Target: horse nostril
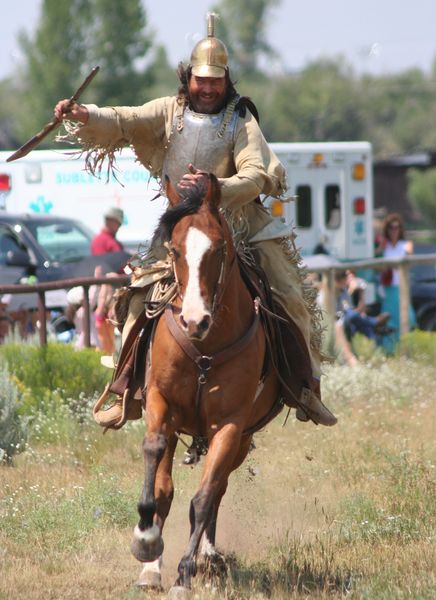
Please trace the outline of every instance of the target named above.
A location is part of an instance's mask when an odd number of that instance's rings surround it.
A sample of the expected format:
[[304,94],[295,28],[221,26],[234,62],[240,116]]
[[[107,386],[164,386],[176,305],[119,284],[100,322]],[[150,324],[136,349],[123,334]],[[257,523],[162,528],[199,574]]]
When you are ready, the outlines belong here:
[[205,316],[202,320],[199,325],[199,329],[204,332],[205,331],[209,328],[210,322],[210,318],[209,316]]
[[180,314],[180,318],[179,316],[180,322],[181,324],[184,329],[187,329],[188,326],[182,314]]

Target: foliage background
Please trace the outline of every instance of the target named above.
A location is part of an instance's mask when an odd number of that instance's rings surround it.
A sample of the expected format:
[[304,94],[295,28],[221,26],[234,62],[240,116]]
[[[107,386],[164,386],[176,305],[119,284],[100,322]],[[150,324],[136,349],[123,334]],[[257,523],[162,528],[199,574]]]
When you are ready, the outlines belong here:
[[[269,66],[280,58],[266,41],[266,26],[274,8],[280,5],[281,0],[253,0],[248,11],[244,0],[218,0],[212,9],[221,16],[216,25],[216,34],[226,43],[230,55],[231,75],[240,93],[251,97],[259,109],[262,129],[269,142],[283,142],[370,140],[376,159],[436,148],[436,56],[432,70],[428,73],[416,68],[393,74],[376,75],[358,74],[343,56],[323,58],[307,63],[301,70],[277,73]],[[0,150],[19,147],[52,118],[53,107],[58,99],[70,96],[96,63],[102,68],[81,100],[102,105],[138,105],[160,96],[175,93],[179,84],[175,65],[170,64],[165,47],[156,43],[143,1],[127,0],[121,3],[110,0],[71,0],[67,3],[50,0],[43,0],[39,22],[34,35],[21,34],[19,42],[25,58],[21,68],[12,77],[0,81]],[[434,180],[436,169],[431,169],[430,174],[414,173],[409,196],[427,224],[435,224]],[[53,146],[53,138],[48,137],[40,148]]]
[[[265,37],[266,25],[273,8],[280,4],[280,0],[253,0],[247,12],[244,0],[219,0],[212,9],[221,16],[217,23],[217,34],[228,46],[233,79],[237,81],[239,91],[252,97],[259,107],[265,136],[270,141],[319,141],[368,139],[373,143],[376,157],[436,147],[436,63],[430,74],[414,69],[393,75],[358,75],[343,57],[325,58],[307,64],[301,71],[276,74],[267,68],[275,56]],[[53,0],[43,0],[38,27],[33,35],[22,34],[20,40],[25,59],[20,71],[7,80],[0,81],[0,148],[10,148],[23,143],[50,119],[55,101],[60,98],[69,96],[95,64],[101,65],[101,70],[82,100],[102,105],[140,104],[160,95],[174,93],[178,85],[176,66],[169,64],[165,48],[156,43],[141,0],[126,0],[120,4],[109,0],[72,0],[66,4]]]

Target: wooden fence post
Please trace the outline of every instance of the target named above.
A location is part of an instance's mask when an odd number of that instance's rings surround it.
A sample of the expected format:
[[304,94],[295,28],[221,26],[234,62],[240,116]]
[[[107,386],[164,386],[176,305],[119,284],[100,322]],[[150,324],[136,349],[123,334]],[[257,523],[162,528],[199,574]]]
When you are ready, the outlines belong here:
[[89,285],[83,285],[83,298],[84,320],[84,344],[88,349],[91,345],[90,322],[91,317],[92,317],[90,308],[89,291]]
[[41,345],[47,345],[47,319],[45,297],[45,291],[41,290],[38,293],[38,303],[39,329],[39,337]]
[[399,265],[400,281],[400,335],[402,336],[408,333],[410,328],[409,323],[410,292],[409,263],[403,263]]

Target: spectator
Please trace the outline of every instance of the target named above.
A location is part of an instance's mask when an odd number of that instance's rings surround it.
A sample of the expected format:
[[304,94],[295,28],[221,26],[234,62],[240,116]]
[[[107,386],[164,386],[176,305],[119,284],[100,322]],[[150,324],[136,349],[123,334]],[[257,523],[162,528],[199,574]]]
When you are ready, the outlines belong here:
[[[400,336],[400,316],[399,269],[393,269],[389,268],[382,271],[380,278],[381,287],[380,292],[382,303],[382,311],[390,312],[389,326],[393,331],[392,335],[385,339],[383,345],[388,352],[393,352]],[[392,213],[386,217],[383,228],[383,236],[379,250],[379,254],[386,258],[400,258],[413,253],[413,242],[405,239],[404,227],[402,217],[396,213]],[[411,304],[409,310],[409,324],[411,328],[416,327],[416,318]]]
[[8,313],[8,306],[11,298],[10,294],[6,294],[0,297],[0,344],[4,343],[5,339],[8,335],[10,331],[12,324],[12,320]]
[[345,271],[336,271],[335,276],[336,298],[336,314],[337,320],[335,326],[336,343],[347,363],[351,366],[355,366],[358,362],[352,351],[350,340],[356,333],[360,333],[371,339],[376,339],[378,328],[386,324],[389,319],[389,313],[382,313],[376,317],[368,316],[365,312],[364,298],[363,293],[358,294],[358,302],[357,306],[353,303],[352,294],[360,289],[362,293],[362,286],[359,279],[355,277],[353,273]]
[[105,225],[100,232],[93,239],[91,243],[91,254],[94,256],[101,255],[113,252],[118,252],[123,251],[123,245],[116,238],[117,233],[123,223],[124,218],[124,214],[122,210],[118,208],[111,208],[104,214],[105,221]]
[[[90,331],[91,345],[103,353],[111,355],[114,354],[116,348],[114,327],[111,321],[109,313],[113,292],[112,286],[107,284],[93,285],[89,288],[89,298],[91,315],[90,318]],[[66,311],[66,318],[73,322],[76,330],[76,337],[75,348],[83,348],[85,344],[84,327],[83,287],[79,286],[69,290],[67,297],[69,304]],[[97,266],[94,273],[95,277],[103,277],[101,266]],[[114,277],[118,274],[108,272],[107,277]]]
[[[75,348],[80,349],[85,347],[85,314],[83,304],[83,289],[81,286],[77,286],[70,289],[67,294],[68,305],[65,311],[66,318],[74,324],[76,335],[75,344]],[[91,314],[90,323],[90,340],[91,346],[98,348],[98,337],[96,332],[94,316]],[[92,312],[96,307],[97,286],[90,286],[89,291],[90,308]]]

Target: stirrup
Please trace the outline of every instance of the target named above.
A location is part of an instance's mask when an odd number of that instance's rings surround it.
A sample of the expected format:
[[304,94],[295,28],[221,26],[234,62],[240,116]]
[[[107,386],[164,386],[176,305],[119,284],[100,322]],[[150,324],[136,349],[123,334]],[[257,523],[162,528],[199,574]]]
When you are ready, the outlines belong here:
[[93,415],[94,419],[98,424],[106,429],[119,429],[130,419],[132,420],[141,418],[142,414],[142,407],[140,402],[130,397],[130,388],[125,389],[123,396],[117,396],[116,400],[109,408],[102,410],[102,407],[107,400],[110,394],[110,384],[107,384],[102,394],[93,407]]
[[329,409],[325,406],[320,398],[313,391],[308,388],[304,387],[301,396],[301,406],[296,409],[296,418],[301,421],[306,422],[311,419],[316,425],[334,426],[337,422],[337,419]]

